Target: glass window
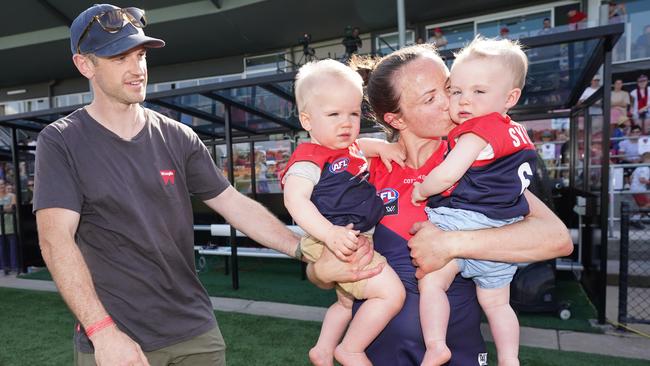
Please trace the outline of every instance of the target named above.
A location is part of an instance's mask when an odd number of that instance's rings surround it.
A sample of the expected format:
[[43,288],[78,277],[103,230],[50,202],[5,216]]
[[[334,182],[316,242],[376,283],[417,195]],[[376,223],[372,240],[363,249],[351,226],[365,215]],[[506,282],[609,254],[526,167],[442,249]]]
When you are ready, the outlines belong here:
[[626,32],[629,32],[631,37],[631,55],[632,59],[646,58],[650,57],[650,2],[646,0],[633,0],[624,2],[628,16],[629,24],[626,28]]
[[[378,35],[375,39],[376,53],[381,56],[386,55],[398,49],[399,49],[399,34],[396,32]],[[407,45],[415,43],[415,35],[414,31],[410,30],[406,30],[405,41]]]
[[477,28],[478,33],[487,37],[497,37],[501,36],[506,37],[506,35],[501,31],[507,29],[507,38],[516,39],[534,36],[538,34],[542,30],[544,18],[550,18],[551,14],[550,10],[542,12],[506,18],[480,23],[478,23]]
[[[436,38],[442,37],[443,41],[447,41],[447,44],[442,46],[436,45],[441,49],[453,49],[460,48],[471,41],[474,37],[474,23],[470,22],[471,23],[466,23],[447,26],[427,28],[427,42],[432,43],[437,43]],[[436,36],[436,30],[440,30],[440,35]]]
[[256,175],[256,179],[257,193],[282,193],[279,177],[288,162],[291,155],[291,140],[280,140],[278,141],[264,141],[255,143]]

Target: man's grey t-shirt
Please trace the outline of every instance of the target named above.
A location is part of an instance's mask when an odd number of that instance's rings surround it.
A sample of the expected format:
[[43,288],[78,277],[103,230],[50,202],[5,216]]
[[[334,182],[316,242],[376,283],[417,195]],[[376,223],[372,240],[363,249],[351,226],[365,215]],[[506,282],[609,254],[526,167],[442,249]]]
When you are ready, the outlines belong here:
[[[191,128],[145,108],[145,127],[131,141],[124,140],[94,120],[85,109],[80,109],[46,127],[39,135],[36,154],[36,170],[34,200],[34,211],[47,208],[64,208],[80,213],[80,220],[75,239],[90,271],[99,299],[121,329],[138,342],[144,351],[152,351],[180,342],[209,331],[216,325],[210,301],[195,272],[193,245],[193,218],[190,193],[202,200],[214,198],[228,187],[228,182],[214,164],[207,149]],[[91,352],[92,348],[82,329],[75,332],[75,343],[82,352]]]

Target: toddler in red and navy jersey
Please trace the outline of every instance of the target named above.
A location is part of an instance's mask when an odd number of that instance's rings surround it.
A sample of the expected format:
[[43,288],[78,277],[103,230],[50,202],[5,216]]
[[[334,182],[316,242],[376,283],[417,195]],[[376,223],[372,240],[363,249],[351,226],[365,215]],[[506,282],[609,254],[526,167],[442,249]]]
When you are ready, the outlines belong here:
[[[296,77],[295,92],[301,126],[310,133],[311,142],[300,144],[292,156],[282,176],[285,205],[294,219],[308,234],[301,240],[300,247],[305,257],[311,261],[316,261],[324,250],[330,250],[342,261],[357,248],[358,235],[364,235],[371,241],[373,229],[384,213],[383,202],[369,182],[368,162],[364,156],[379,156],[383,159],[404,161],[404,154],[395,146],[379,140],[358,139],[363,91],[361,76],[350,68],[334,60],[324,60],[303,65]],[[404,287],[393,269],[385,263],[382,272],[375,277],[352,283],[337,283],[337,302],[328,309],[317,344],[309,352],[310,360],[316,365],[331,365],[333,356],[343,365],[372,365],[363,352],[401,308],[405,297]],[[366,300],[351,322],[353,298]],[[368,268],[387,261],[376,252]]]
[[[524,194],[535,169],[536,151],[523,126],[510,120],[507,111],[516,105],[524,85],[527,69],[527,58],[518,44],[509,40],[494,40],[479,37],[458,53],[452,67],[449,82],[450,103],[449,109],[452,120],[458,124],[448,135],[450,150],[441,164],[430,172],[421,183],[415,183],[411,199],[415,203],[428,198],[426,210],[430,221],[444,230],[474,230],[507,225],[522,220],[529,210]],[[422,326],[427,349],[422,365],[442,365],[452,356],[445,342],[449,310],[446,291],[457,273],[475,281],[478,299],[488,319],[496,346],[499,365],[518,365],[519,326],[516,315],[509,304],[509,286],[516,269],[516,264],[467,259],[456,259],[441,269],[427,275],[419,282]]]

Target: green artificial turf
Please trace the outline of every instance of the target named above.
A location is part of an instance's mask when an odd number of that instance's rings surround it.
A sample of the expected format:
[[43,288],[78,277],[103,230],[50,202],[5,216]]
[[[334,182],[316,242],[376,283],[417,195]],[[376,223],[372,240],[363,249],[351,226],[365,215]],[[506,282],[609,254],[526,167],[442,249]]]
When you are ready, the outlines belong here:
[[[44,365],[71,365],[73,356],[71,339],[74,323],[71,315],[57,293],[0,288],[0,315],[2,322],[0,329],[0,366]],[[228,365],[234,366],[277,365],[308,365],[307,352],[317,338],[320,325],[319,323],[222,312],[215,312],[227,345],[227,355]],[[585,366],[601,365],[616,366],[636,366],[647,365],[647,361],[527,347],[521,347],[520,357],[522,366],[558,366],[562,365]],[[490,364],[495,365],[493,344],[488,344],[490,355]]]
[[[201,281],[211,296],[226,297],[304,305],[327,307],[335,301],[335,295],[333,291],[327,291],[319,289],[306,280],[301,280],[301,265],[294,260],[243,257],[239,259],[239,277],[240,287],[237,291],[232,288],[232,276],[224,274],[224,257],[207,256],[206,265],[199,275]],[[593,332],[600,332],[600,329],[591,326],[588,320],[596,318],[596,312],[582,288],[572,274],[565,272],[558,272],[557,291],[557,299],[570,302],[572,315],[571,319],[565,321],[560,319],[556,312],[544,313],[518,313],[520,325],[529,327]],[[23,278],[45,280],[52,280],[47,270],[20,276]]]

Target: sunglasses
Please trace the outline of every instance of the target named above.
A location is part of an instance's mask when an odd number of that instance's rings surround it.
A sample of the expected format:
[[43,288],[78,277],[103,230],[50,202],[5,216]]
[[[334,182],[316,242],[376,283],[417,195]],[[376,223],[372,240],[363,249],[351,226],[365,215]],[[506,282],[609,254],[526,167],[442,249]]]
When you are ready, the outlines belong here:
[[125,24],[124,20],[136,27],[140,28],[144,28],[147,23],[144,10],[134,7],[126,7],[128,8],[123,8],[106,11],[94,16],[85,28],[77,43],[77,53],[81,54],[80,47],[81,43],[87,35],[92,25],[95,21],[101,26],[103,30],[109,33],[117,33],[123,28]]

